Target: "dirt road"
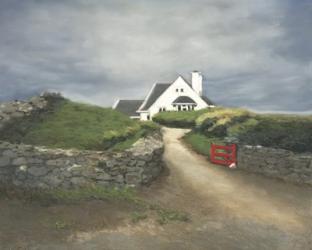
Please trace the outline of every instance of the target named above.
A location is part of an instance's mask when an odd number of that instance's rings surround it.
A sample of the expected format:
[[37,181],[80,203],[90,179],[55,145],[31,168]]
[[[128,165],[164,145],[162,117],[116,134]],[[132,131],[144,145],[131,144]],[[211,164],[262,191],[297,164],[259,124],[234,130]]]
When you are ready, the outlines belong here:
[[[171,129],[165,128],[164,137],[166,147],[164,156],[168,167],[167,173],[150,186],[145,188],[140,192],[140,196],[146,200],[157,203],[170,208],[188,212],[193,220],[189,222],[176,222],[165,225],[160,225],[154,220],[148,219],[133,225],[124,219],[127,212],[131,211],[131,206],[119,204],[104,204],[96,202],[73,206],[37,207],[4,201],[0,201],[0,249],[93,249],[116,250],[162,250],[253,249],[307,250],[312,249],[312,188],[285,183],[281,181],[209,164],[205,158],[192,152],[180,139],[186,131],[179,129]],[[78,217],[84,222],[77,229],[60,232],[54,231],[41,222],[60,213],[65,216]],[[105,220],[100,226],[94,228],[97,220]]]

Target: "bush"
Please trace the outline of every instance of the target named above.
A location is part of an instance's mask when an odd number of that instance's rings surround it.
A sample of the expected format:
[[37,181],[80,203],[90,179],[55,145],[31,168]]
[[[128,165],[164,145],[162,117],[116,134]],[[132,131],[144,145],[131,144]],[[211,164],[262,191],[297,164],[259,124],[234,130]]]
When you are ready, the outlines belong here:
[[153,120],[158,123],[169,127],[186,128],[191,128],[195,126],[195,122],[198,117],[202,114],[207,112],[211,109],[202,109],[204,110],[194,111],[190,111],[170,112],[162,112],[153,117]]
[[280,148],[297,152],[310,152],[312,148],[312,116],[306,116],[284,115],[273,114],[265,115],[252,113],[242,109],[230,109],[216,109],[212,112],[206,113],[197,118],[196,123],[197,125],[194,130],[208,137],[226,137],[234,139],[240,144],[259,145],[269,147]]
[[312,146],[312,117],[296,116],[274,115],[259,115],[255,117],[257,123],[253,122],[253,125],[247,129],[239,131],[238,138],[241,143],[255,145],[260,145],[270,147],[281,148],[298,152],[311,152]]

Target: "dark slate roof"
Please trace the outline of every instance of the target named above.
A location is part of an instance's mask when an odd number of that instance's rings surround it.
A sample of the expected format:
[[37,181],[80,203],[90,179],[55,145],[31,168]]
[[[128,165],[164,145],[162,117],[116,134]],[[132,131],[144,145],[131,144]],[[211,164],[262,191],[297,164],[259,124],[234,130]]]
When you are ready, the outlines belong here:
[[139,116],[139,113],[136,112],[139,108],[143,102],[143,100],[119,100],[119,101],[114,109],[129,116]]
[[191,98],[187,96],[180,96],[174,100],[173,103],[174,104],[184,103],[191,104],[196,104],[196,102]]
[[201,97],[207,104],[208,105],[215,105],[209,98],[205,96],[201,96]]
[[151,94],[149,96],[144,105],[140,110],[146,110],[150,108],[154,103],[164,92],[171,84],[172,83],[157,83],[152,90]]

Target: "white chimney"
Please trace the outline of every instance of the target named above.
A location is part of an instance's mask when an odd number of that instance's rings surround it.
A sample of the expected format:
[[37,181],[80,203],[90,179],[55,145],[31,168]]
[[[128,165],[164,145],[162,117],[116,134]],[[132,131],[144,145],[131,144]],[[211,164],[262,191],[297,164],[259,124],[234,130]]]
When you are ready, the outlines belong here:
[[197,94],[201,96],[202,96],[202,77],[201,73],[197,71],[193,71],[192,74],[192,87]]

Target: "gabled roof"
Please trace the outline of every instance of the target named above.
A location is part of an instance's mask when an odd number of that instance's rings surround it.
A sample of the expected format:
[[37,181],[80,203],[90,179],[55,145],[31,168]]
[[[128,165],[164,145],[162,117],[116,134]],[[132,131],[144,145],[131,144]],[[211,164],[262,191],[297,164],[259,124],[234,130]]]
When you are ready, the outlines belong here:
[[196,102],[191,98],[187,96],[180,96],[174,100],[173,103],[174,104],[183,104],[181,103],[186,104],[196,104]]
[[139,108],[143,102],[143,100],[119,100],[114,109],[129,116],[140,116],[139,113],[136,112]]
[[201,97],[207,104],[208,105],[215,105],[209,98],[205,96],[201,96]]
[[167,89],[171,84],[172,83],[156,83],[151,91],[151,92],[147,97],[143,105],[140,109],[141,110],[146,110],[150,108],[154,103]]

